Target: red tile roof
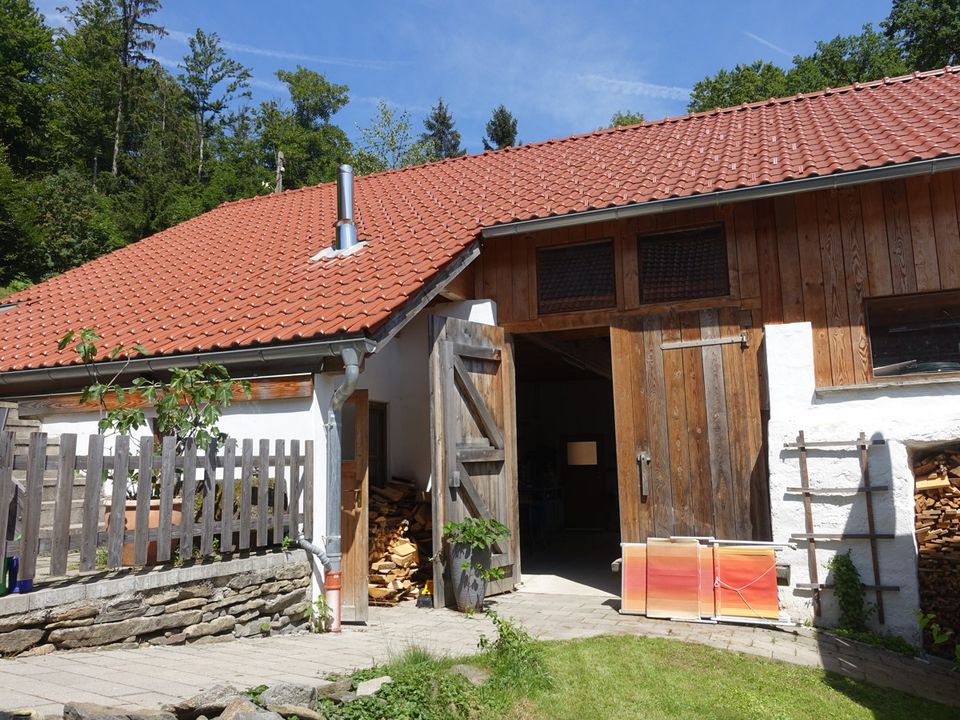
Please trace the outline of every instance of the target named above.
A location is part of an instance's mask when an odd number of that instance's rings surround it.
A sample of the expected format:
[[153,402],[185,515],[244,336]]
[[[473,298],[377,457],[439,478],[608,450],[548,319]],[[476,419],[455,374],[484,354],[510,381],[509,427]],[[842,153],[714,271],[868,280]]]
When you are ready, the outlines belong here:
[[960,67],[947,69],[570,137],[357,178],[356,195],[359,237],[370,242],[353,255],[311,261],[310,257],[332,244],[336,217],[335,186],[328,184],[230,203],[12,296],[17,305],[0,313],[0,371],[48,367],[75,361],[69,352],[57,353],[56,341],[66,330],[93,325],[109,344],[140,342],[159,355],[295,342],[338,334],[358,334],[377,327],[490,225],[750,186],[960,154]]

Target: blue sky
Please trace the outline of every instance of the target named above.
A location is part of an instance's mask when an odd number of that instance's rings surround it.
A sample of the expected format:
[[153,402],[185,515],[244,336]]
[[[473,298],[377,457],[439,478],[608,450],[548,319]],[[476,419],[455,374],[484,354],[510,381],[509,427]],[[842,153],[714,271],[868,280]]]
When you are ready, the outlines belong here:
[[[890,0],[716,1],[629,2],[498,0],[463,2],[456,0],[359,0],[335,2],[328,0],[166,0],[156,18],[171,34],[157,44],[157,57],[173,65],[186,53],[186,37],[198,27],[219,34],[232,56],[252,70],[254,102],[287,96],[273,72],[300,64],[350,87],[351,103],[333,119],[356,139],[357,127],[369,124],[379,98],[410,112],[419,133],[422,119],[440,95],[451,108],[468,151],[479,152],[485,124],[495,106],[503,102],[519,120],[520,139],[527,143],[603,127],[615,110],[639,110],[649,119],[684,114],[688,91],[697,81],[723,67],[760,59],[789,65],[791,55],[811,53],[816,40],[857,32],[865,22],[879,23],[889,11]],[[52,25],[60,23],[56,9],[65,0],[34,0]]]

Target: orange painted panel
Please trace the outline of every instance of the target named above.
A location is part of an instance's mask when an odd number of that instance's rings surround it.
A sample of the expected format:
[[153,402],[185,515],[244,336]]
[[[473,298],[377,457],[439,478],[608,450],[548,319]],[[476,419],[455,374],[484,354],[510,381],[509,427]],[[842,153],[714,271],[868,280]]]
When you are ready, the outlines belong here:
[[646,544],[624,543],[622,547],[622,561],[621,572],[622,588],[620,612],[624,614],[642,614],[646,612],[647,587],[647,577]]
[[700,544],[696,540],[672,542],[668,540],[651,539],[647,543],[647,616],[663,618],[699,619],[700,569],[699,552]]
[[700,574],[699,595],[699,613],[701,618],[707,618],[715,615],[714,578],[714,547],[702,545],[699,549],[699,570]]
[[718,547],[718,577],[720,589],[720,599],[716,615],[768,619],[779,619],[779,610],[775,550],[767,547],[732,546],[722,547]]

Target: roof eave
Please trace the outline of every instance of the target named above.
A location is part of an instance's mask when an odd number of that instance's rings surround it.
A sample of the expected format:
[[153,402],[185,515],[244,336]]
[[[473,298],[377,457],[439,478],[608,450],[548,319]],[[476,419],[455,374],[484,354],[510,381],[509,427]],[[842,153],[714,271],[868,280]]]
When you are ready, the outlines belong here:
[[929,174],[936,172],[960,169],[960,154],[936,158],[797,179],[688,196],[648,201],[570,213],[563,215],[529,219],[488,226],[481,230],[482,238],[494,238],[568,227],[577,225],[713,206],[817,190],[835,188],[864,183]]

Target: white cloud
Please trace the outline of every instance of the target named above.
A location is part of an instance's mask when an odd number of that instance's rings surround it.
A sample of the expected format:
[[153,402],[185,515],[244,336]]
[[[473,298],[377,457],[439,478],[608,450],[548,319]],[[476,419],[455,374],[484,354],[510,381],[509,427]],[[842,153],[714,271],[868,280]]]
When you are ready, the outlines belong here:
[[[234,52],[308,63],[339,66],[373,70],[384,70],[406,64],[400,61],[315,55],[285,51],[226,41],[221,38],[220,43],[223,48]],[[177,30],[168,30],[168,37],[186,46],[193,34]]]
[[744,35],[757,42],[772,49],[781,54],[789,58],[793,58],[793,54],[781,47],[758,35],[747,31],[743,31]]
[[663,85],[652,83],[619,79],[606,77],[595,74],[578,74],[577,79],[596,89],[601,89],[620,94],[684,101],[688,99],[691,92],[690,88]]

